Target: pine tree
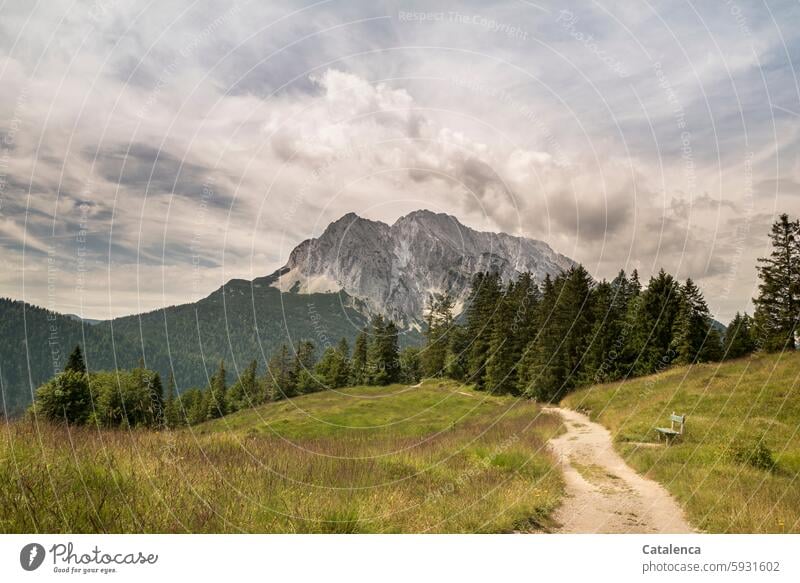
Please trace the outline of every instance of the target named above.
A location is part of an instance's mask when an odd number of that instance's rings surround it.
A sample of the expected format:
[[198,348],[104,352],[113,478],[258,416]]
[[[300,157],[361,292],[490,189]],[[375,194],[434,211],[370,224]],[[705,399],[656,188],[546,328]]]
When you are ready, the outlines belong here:
[[474,383],[476,389],[481,390],[485,389],[486,363],[489,354],[491,337],[494,330],[493,319],[501,297],[500,277],[496,272],[490,273],[479,273],[473,278],[467,311],[467,333],[471,342],[467,359],[468,380]]
[[552,281],[547,277],[543,285],[540,312],[539,332],[531,347],[527,349],[523,363],[522,388],[526,394],[542,401],[558,400],[567,392],[580,383],[585,354],[594,322],[592,279],[583,266],[579,265]]
[[595,313],[594,308],[593,281],[587,270],[580,264],[568,270],[561,294],[557,303],[557,308],[561,314],[560,318],[562,322],[568,324],[564,339],[565,358],[567,367],[567,375],[562,384],[562,388],[554,397],[559,398],[566,392],[579,384],[585,364],[585,358],[594,324]]
[[226,373],[224,363],[221,359],[217,372],[212,376],[210,384],[207,390],[207,418],[212,419],[219,418],[227,414],[227,396]]
[[635,356],[632,374],[650,374],[666,367],[673,361],[676,355],[671,346],[674,324],[681,306],[680,287],[673,277],[661,269],[657,276],[650,278],[647,289],[641,292],[634,304],[635,311],[631,314],[632,328],[629,338],[629,349]]
[[186,408],[188,412],[188,421],[191,426],[202,422],[206,420],[208,416],[209,391],[200,389],[192,389],[181,396],[182,400],[186,399]]
[[183,421],[178,401],[176,397],[176,388],[173,374],[170,370],[168,377],[166,395],[164,409],[164,423],[166,427],[171,429],[178,427],[183,424]]
[[357,336],[354,347],[350,365],[350,384],[356,386],[368,383],[367,372],[368,346],[368,334],[365,328]]
[[520,356],[516,351],[517,346],[512,329],[518,301],[513,282],[510,282],[504,292],[493,319],[493,328],[489,343],[489,355],[486,361],[486,368],[485,383],[487,391],[497,394],[509,394],[517,391],[517,374],[516,367]]
[[86,373],[86,367],[82,351],[79,344],[77,344],[70,355],[64,368],[64,371],[73,371],[82,374]]
[[367,347],[367,358],[365,378],[366,383],[372,385],[380,385],[385,384],[386,375],[383,369],[384,365],[381,341],[385,333],[385,323],[382,315],[376,314],[371,319],[369,329],[369,341]]
[[325,351],[316,366],[315,373],[318,380],[321,383],[327,388],[333,389],[347,386],[349,379],[349,346],[346,339],[342,338],[336,347],[329,346]]
[[638,270],[634,269],[630,277],[628,289],[631,297],[638,296],[641,292],[641,284],[639,278]]
[[314,343],[308,340],[303,340],[298,343],[295,352],[295,357],[293,365],[297,392],[302,394],[315,392],[325,387],[315,378],[314,371],[316,363],[315,354],[315,347]]
[[615,347],[621,322],[621,313],[615,300],[615,286],[603,279],[594,289],[594,326],[589,340],[582,380],[588,384],[601,383],[612,378],[615,367],[614,360],[616,356]]
[[235,383],[227,390],[227,412],[231,413],[246,408],[250,407],[261,402],[262,396],[259,386],[257,375],[257,368],[258,364],[256,360],[252,360],[248,366],[242,373]]
[[[671,348],[674,355],[673,361],[680,364],[688,364],[705,360],[703,351],[711,325],[708,307],[700,291],[690,277],[680,289],[680,305],[674,326]],[[719,342],[718,335],[712,342]]]
[[293,363],[288,347],[283,343],[278,351],[272,356],[268,364],[267,371],[267,383],[269,400],[274,401],[295,396],[297,394],[296,389],[296,380]]
[[772,227],[770,237],[773,247],[769,257],[758,259],[757,271],[761,281],[759,285],[759,296],[753,300],[756,307],[754,318],[757,332],[758,342],[765,350],[776,351],[795,348],[798,322],[798,308],[800,308],[800,249],[800,221],[790,221],[786,214],[782,214]]
[[541,285],[541,299],[538,310],[537,335],[526,348],[520,367],[520,388],[526,396],[543,401],[550,400],[558,390],[566,375],[566,365],[563,357],[562,342],[566,328],[560,320],[560,314],[557,308],[557,301],[564,282],[563,276],[559,276],[553,280],[548,273]]
[[398,333],[396,325],[390,320],[386,320],[380,315],[376,315],[372,318],[370,330],[370,339],[367,352],[367,381],[374,385],[387,385],[398,381],[400,376]]
[[453,322],[453,315],[454,299],[448,294],[434,294],[430,298],[426,316],[426,327],[425,332],[426,344],[424,350],[421,354],[421,362],[424,376],[435,377],[442,376],[445,372],[445,367],[449,342],[449,335]]
[[741,314],[737,312],[733,319],[727,327],[726,333],[724,338],[723,351],[726,359],[732,359],[739,358],[753,352],[756,348],[755,342],[753,336],[753,329],[752,319],[747,313]]
[[334,383],[337,388],[344,387],[348,385],[350,374],[350,355],[349,344],[346,338],[341,338],[336,349],[338,358],[335,366],[332,372],[331,377]]
[[401,351],[399,356],[400,366],[400,376],[399,380],[404,383],[410,384],[419,382],[422,376],[421,367],[421,349],[414,346],[410,346],[405,348]]
[[445,366],[447,376],[452,379],[459,381],[465,381],[468,371],[468,360],[470,343],[465,326],[454,324],[450,332]]
[[160,373],[156,372],[149,376],[148,386],[150,399],[150,404],[146,424],[151,427],[159,427],[163,426],[164,420],[164,393]]

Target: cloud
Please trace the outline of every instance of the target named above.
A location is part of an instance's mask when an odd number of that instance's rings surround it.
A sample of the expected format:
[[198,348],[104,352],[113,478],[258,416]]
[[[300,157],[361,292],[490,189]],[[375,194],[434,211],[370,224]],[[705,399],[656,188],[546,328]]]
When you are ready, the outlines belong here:
[[[800,214],[800,164],[797,157],[797,88],[793,76],[800,42],[797,4],[766,7],[745,1],[733,8],[666,2],[656,6],[569,4],[575,18],[567,28],[554,10],[517,2],[300,3],[206,2],[163,1],[157,10],[121,2],[5,4],[0,11],[0,145],[0,241],[4,263],[25,270],[5,272],[4,289],[25,289],[29,300],[45,304],[49,294],[35,263],[52,252],[65,280],[56,293],[69,304],[80,253],[86,254],[84,297],[98,315],[153,308],[186,299],[185,277],[193,277],[192,295],[201,296],[231,277],[259,277],[281,265],[292,248],[350,210],[386,222],[421,206],[453,214],[474,227],[544,238],[560,251],[584,262],[596,277],[612,276],[620,267],[639,266],[644,276],[662,266],[693,277],[720,299],[722,313],[747,308],[755,276],[747,263],[766,240],[763,222],[780,210]],[[400,20],[399,11],[443,11],[445,18],[426,21]],[[514,36],[481,22],[514,25],[527,34]],[[624,79],[609,63],[624,65]]]

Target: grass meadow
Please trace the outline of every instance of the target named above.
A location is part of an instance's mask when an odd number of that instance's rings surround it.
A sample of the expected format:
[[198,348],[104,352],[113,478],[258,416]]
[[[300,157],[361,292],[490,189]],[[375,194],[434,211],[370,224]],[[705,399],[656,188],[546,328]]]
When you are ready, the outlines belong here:
[[[661,483],[680,501],[693,525],[702,531],[718,533],[767,533],[800,532],[800,353],[777,355],[759,355],[729,362],[674,368],[657,375],[591,387],[568,396],[562,404],[588,413],[611,430],[618,450],[636,470]],[[669,447],[657,446],[656,426],[669,426],[669,416],[673,412],[688,415],[685,436]]]
[[427,381],[420,386],[360,387],[309,395],[244,411],[191,428],[172,431],[106,430],[49,425],[23,419],[0,426],[0,532],[178,533],[187,532],[360,533],[432,532],[481,533],[545,530],[562,494],[562,479],[544,445],[548,439],[562,430],[558,418],[542,414],[534,402],[486,395],[450,381]]

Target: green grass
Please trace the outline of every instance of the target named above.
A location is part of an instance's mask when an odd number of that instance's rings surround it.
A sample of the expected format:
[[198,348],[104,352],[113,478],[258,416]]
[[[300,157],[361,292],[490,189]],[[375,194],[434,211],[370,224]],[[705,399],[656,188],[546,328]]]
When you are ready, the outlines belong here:
[[[800,353],[778,355],[764,355],[723,363],[674,368],[657,375],[591,387],[570,395],[562,402],[565,406],[584,411],[611,430],[618,450],[635,469],[660,482],[682,503],[692,524],[702,531],[744,533],[800,532]],[[687,414],[686,435],[670,447],[651,447],[657,441],[656,426],[669,426],[669,414]],[[776,464],[771,471],[755,460],[764,458],[765,447]],[[751,455],[760,451],[762,457]]]
[[544,446],[548,439],[562,430],[558,419],[541,413],[535,402],[489,396],[449,381],[429,381],[420,386],[363,387],[314,394],[242,412],[189,429],[169,432],[106,430],[61,427],[21,420],[0,428],[0,532],[504,532],[549,528],[549,516],[558,504],[562,491],[561,478]]

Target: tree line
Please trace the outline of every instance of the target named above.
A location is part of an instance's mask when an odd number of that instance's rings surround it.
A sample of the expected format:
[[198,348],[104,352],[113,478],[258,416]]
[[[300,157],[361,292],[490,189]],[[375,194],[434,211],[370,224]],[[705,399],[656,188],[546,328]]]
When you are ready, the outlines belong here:
[[722,334],[721,327],[714,323],[703,295],[691,277],[681,283],[662,269],[642,287],[636,269],[629,275],[621,270],[613,280],[595,282],[581,264],[537,285],[530,273],[523,273],[517,280],[503,284],[498,273],[484,272],[474,275],[464,321],[454,322],[452,296],[437,294],[430,299],[426,316],[426,345],[420,356],[421,373],[427,377],[444,376],[474,384],[477,389],[499,394],[519,395],[545,401],[556,400],[577,387],[655,373],[673,364],[689,364],[741,357],[758,350],[775,351],[796,348],[800,311],[800,222],[782,214],[769,235],[772,246],[771,256],[759,259],[758,272],[760,283],[754,316],[737,313]]
[[554,401],[577,387],[658,372],[674,364],[688,364],[740,357],[756,351],[794,350],[797,346],[800,311],[800,222],[783,213],[771,228],[771,255],[758,260],[759,291],[753,316],[737,313],[723,335],[712,319],[702,293],[691,278],[681,283],[663,270],[651,277],[644,288],[635,269],[630,275],[621,270],[613,280],[595,282],[581,264],[538,284],[529,272],[504,285],[497,273],[484,271],[473,276],[466,310],[459,322],[454,316],[455,299],[445,293],[432,296],[425,314],[425,346],[399,349],[397,326],[390,320],[376,314],[357,337],[352,351],[343,337],[336,346],[326,346],[319,359],[314,342],[305,339],[290,347],[284,343],[270,358],[263,375],[258,374],[258,362],[254,359],[229,387],[223,360],[205,388],[192,388],[178,394],[171,374],[165,392],[159,374],[140,365],[130,370],[87,372],[80,346],[76,346],[63,371],[38,388],[32,410],[46,418],[76,424],[94,423],[106,427],[132,426],[171,427],[195,424],[263,403],[351,385],[382,385],[417,382],[421,377],[447,377],[474,384],[478,390]]
[[398,382],[410,383],[419,381],[418,348],[412,346],[399,351],[397,326],[377,314],[357,336],[352,354],[347,339],[342,338],[336,346],[327,346],[318,359],[316,345],[310,340],[301,340],[291,348],[284,344],[270,357],[263,375],[258,374],[258,360],[252,360],[233,383],[229,385],[226,364],[222,360],[205,388],[190,388],[178,394],[172,374],[168,377],[165,391],[159,373],[145,368],[143,363],[131,370],[87,372],[80,345],[76,346],[62,371],[37,389],[32,411],[50,420],[78,424],[95,424],[105,427],[127,427],[172,428],[200,423],[267,402],[353,385],[386,385]]

